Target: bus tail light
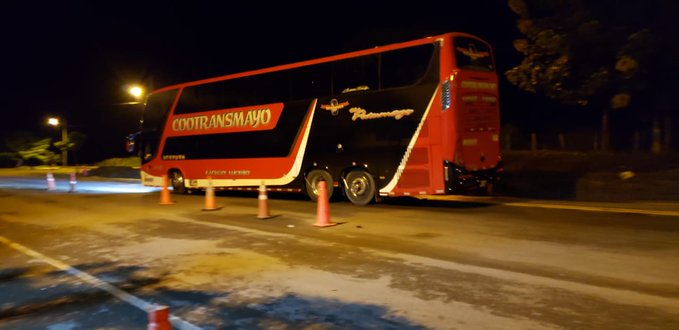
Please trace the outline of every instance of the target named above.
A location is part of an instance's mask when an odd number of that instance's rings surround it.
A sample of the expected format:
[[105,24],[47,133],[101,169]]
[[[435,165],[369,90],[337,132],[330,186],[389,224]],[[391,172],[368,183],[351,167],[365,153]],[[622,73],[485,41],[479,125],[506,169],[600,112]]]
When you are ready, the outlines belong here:
[[456,165],[463,166],[464,164],[463,156],[462,155],[460,149],[457,149],[455,153],[455,157],[454,162]]
[[455,143],[454,159],[453,163],[458,166],[464,166],[464,158],[462,152],[463,148],[462,147],[462,141],[458,139],[456,145]]

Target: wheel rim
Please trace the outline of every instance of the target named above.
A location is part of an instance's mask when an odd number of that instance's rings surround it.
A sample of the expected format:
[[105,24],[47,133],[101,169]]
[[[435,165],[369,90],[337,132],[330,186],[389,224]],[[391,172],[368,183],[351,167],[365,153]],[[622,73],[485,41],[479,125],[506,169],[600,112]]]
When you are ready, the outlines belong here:
[[359,205],[367,205],[375,196],[376,187],[371,175],[365,171],[355,170],[349,173],[345,178],[345,183],[346,185],[345,190],[347,198],[354,204]]
[[359,176],[361,177],[354,178],[350,183],[350,193],[354,196],[360,196],[364,195],[366,191],[369,184],[367,178],[363,176]]
[[317,200],[320,194],[320,182],[324,180],[327,184],[327,190],[328,198],[331,198],[333,193],[332,178],[330,174],[325,171],[319,170],[313,170],[306,176],[306,180],[307,184],[306,189],[308,195],[313,201]]
[[317,196],[319,196],[320,190],[320,182],[324,180],[320,176],[318,177],[313,178],[311,184],[313,193]]
[[174,182],[176,187],[180,187],[183,182],[183,177],[182,177],[178,175],[176,175],[174,179]]
[[183,186],[184,180],[183,176],[179,173],[178,172],[174,172],[173,174],[172,185],[174,190],[179,190],[184,187]]

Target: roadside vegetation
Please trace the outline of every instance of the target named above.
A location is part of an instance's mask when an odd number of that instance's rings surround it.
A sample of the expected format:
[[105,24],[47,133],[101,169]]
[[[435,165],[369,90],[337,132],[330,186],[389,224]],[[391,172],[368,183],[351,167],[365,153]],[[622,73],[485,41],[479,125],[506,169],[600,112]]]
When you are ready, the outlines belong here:
[[125,167],[140,168],[141,164],[139,157],[127,157],[125,158],[112,158],[106,159],[97,163],[96,162],[96,166],[101,167]]
[[0,147],[0,167],[8,168],[22,166],[56,165],[60,163],[60,156],[62,152],[68,152],[73,157],[73,161],[68,163],[77,163],[77,153],[84,144],[87,139],[85,134],[75,131],[69,133],[67,141],[55,141],[53,138],[37,136],[33,132],[21,131],[10,131],[3,133],[2,140]]

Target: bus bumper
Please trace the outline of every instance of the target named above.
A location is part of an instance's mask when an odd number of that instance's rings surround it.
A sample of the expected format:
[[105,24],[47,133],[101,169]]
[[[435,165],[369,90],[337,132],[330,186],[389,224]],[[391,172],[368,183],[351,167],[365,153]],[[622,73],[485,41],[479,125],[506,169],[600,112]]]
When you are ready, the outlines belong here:
[[469,171],[462,167],[454,164],[448,161],[444,161],[444,167],[446,182],[446,194],[484,194],[491,193],[495,184],[500,181],[500,174],[503,170],[502,164],[500,162],[496,168],[474,171]]
[[141,181],[144,186],[158,187],[162,187],[163,185],[163,177],[161,176],[154,176],[142,171],[141,174]]

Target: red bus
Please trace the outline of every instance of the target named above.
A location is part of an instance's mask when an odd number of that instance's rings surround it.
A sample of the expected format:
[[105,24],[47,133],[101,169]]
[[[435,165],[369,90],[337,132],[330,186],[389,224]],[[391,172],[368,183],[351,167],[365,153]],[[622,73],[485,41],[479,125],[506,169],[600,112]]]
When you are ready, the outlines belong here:
[[256,189],[263,182],[269,190],[305,193],[316,201],[320,179],[328,182],[328,195],[343,194],[352,204],[363,205],[390,196],[476,193],[490,190],[502,167],[499,142],[500,126],[498,80],[490,45],[476,36],[454,32],[400,43],[290,64],[179,84],[158,89],[147,97],[139,131],[135,136],[142,162],[141,173],[143,185],[162,186],[164,174],[169,178],[174,194],[206,188],[209,182],[216,189]]

